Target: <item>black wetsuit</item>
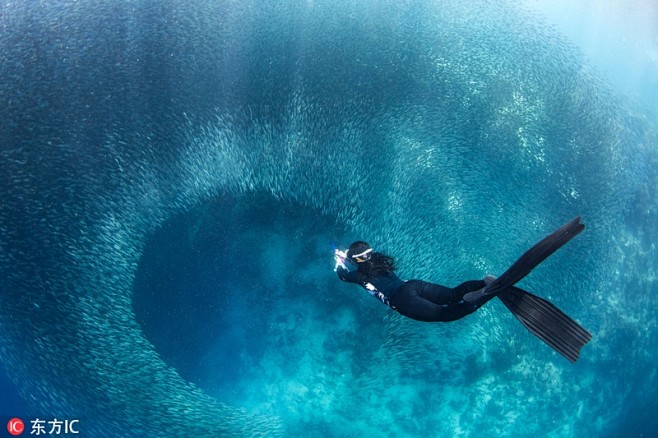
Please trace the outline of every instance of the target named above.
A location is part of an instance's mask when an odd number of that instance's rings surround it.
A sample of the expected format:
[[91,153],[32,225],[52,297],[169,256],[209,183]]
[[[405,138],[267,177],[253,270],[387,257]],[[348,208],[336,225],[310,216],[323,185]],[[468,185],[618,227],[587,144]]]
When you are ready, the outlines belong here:
[[484,280],[476,280],[464,282],[455,288],[451,288],[419,280],[402,281],[394,273],[387,273],[372,277],[368,277],[360,271],[352,271],[339,267],[336,272],[341,280],[361,285],[369,293],[401,314],[416,320],[429,322],[438,321],[454,321],[474,312],[485,303],[494,297],[494,295],[487,295],[474,302],[465,302],[462,297],[467,293],[482,289],[485,285]]

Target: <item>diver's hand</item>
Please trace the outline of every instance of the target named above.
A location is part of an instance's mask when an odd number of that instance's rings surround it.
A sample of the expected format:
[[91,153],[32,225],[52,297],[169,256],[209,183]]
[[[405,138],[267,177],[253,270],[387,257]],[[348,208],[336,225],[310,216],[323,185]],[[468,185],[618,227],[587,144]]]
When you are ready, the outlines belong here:
[[337,271],[338,267],[340,267],[346,270],[347,268],[345,264],[346,254],[344,251],[341,251],[337,249],[335,251],[334,259],[336,263],[333,271]]

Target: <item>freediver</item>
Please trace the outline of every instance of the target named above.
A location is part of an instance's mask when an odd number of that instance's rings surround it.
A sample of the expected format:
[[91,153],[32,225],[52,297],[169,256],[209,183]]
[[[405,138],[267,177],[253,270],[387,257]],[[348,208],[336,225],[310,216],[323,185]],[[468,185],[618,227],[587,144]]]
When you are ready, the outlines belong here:
[[[351,244],[346,252],[335,249],[336,272],[341,280],[361,285],[367,292],[406,317],[425,322],[454,321],[474,312],[494,297],[498,297],[504,304],[527,329],[573,363],[577,361],[581,349],[591,338],[591,334],[550,302],[514,286],[534,268],[585,228],[580,222],[581,217],[577,217],[542,240],[525,253],[506,271],[499,277],[488,276],[481,280],[467,281],[454,288],[418,280],[403,281],[395,275],[396,266],[393,258],[380,252],[375,252],[369,244],[363,241],[358,241]],[[346,260],[356,266],[356,270],[347,270]]]

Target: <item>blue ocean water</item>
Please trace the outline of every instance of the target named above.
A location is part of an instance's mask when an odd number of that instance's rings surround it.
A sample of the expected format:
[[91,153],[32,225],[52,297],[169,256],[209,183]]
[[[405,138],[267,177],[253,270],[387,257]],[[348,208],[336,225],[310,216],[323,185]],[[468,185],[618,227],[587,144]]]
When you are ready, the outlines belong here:
[[547,21],[576,44],[590,62],[598,68],[613,85],[645,110],[647,115],[655,120],[658,116],[655,103],[658,98],[658,77],[655,73],[658,66],[658,30],[655,25],[658,20],[658,4],[650,0],[643,0],[636,2],[630,8],[627,2],[616,0],[607,0],[602,2],[594,0],[571,2],[564,0],[525,0],[526,6],[538,11],[546,16]]
[[[533,1],[251,1],[81,2],[62,0],[45,3],[4,2],[0,8],[0,203],[0,417],[80,419],[86,437],[259,436],[349,437],[354,436],[654,436],[658,430],[656,382],[657,226],[656,43],[655,5],[645,1],[624,9],[614,2],[601,9]],[[335,276],[330,242],[343,246],[362,238],[397,258],[401,278],[419,278],[449,285],[502,272],[534,242],[578,214],[588,228],[524,279],[521,286],[551,300],[595,335],[574,366],[529,334],[496,299],[465,319],[445,325],[407,320]]]

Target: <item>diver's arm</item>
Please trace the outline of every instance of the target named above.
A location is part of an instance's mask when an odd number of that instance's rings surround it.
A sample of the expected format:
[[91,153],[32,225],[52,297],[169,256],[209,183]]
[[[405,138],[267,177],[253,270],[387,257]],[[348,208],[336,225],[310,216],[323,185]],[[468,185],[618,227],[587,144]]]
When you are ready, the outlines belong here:
[[357,271],[353,271],[351,272],[344,268],[340,266],[336,268],[336,272],[340,280],[347,282],[359,284],[358,279],[358,273]]
[[336,263],[334,270],[337,274],[340,280],[353,283],[360,284],[358,281],[358,275],[357,271],[349,271],[345,263],[347,258],[346,252],[341,250],[335,249],[334,254],[334,259]]

